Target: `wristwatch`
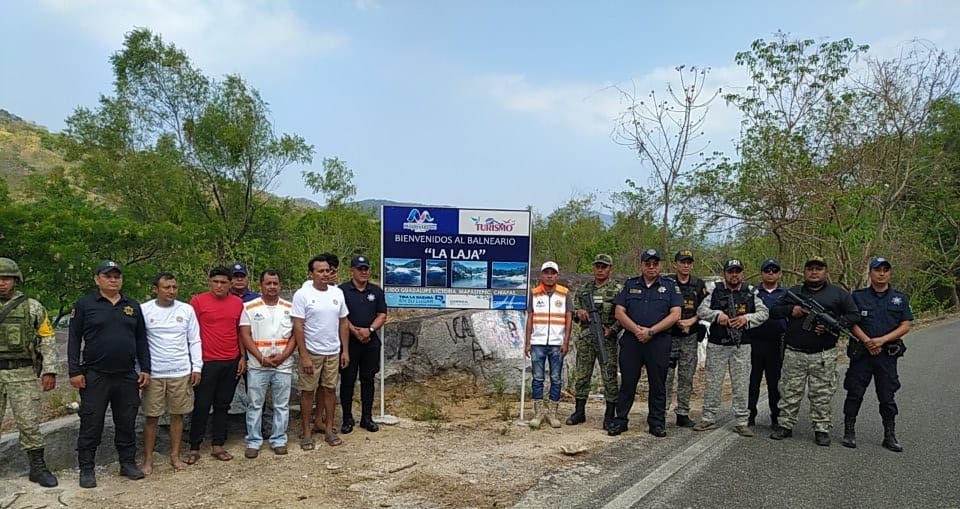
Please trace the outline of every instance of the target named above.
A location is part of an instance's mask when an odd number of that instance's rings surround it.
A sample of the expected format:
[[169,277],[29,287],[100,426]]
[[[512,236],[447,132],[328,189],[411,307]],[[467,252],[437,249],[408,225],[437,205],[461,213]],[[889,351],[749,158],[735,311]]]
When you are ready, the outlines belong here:
[[655,334],[654,329],[653,331],[652,327],[647,329],[648,333],[648,336],[652,338]]
[[376,331],[377,330],[373,327],[369,327],[368,329],[371,334],[375,333]]

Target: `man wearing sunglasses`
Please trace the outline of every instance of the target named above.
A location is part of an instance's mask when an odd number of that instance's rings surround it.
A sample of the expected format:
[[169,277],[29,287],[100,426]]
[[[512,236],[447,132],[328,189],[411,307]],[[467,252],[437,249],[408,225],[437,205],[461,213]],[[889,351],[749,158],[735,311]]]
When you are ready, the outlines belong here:
[[352,414],[352,406],[355,383],[359,373],[361,398],[361,412],[360,427],[370,432],[376,432],[379,428],[372,418],[372,411],[374,392],[374,378],[380,369],[380,355],[381,341],[377,333],[386,321],[387,309],[384,293],[378,285],[369,282],[370,276],[370,264],[367,257],[359,255],[352,258],[350,266],[351,280],[341,286],[349,313],[349,364],[341,369],[340,400],[343,414],[341,432],[346,434],[351,432],[355,424]]
[[751,347],[744,331],[758,326],[768,319],[769,311],[753,287],[743,282],[743,263],[735,258],[724,263],[723,283],[718,282],[712,292],[706,296],[698,309],[698,317],[711,323],[708,339],[706,366],[706,384],[702,420],[693,429],[698,432],[714,428],[720,407],[722,386],[726,373],[730,372],[733,411],[736,419],[735,429],[741,436],[752,437],[753,433],[748,425],[747,394]]
[[[786,319],[769,319],[750,332],[751,348],[751,367],[748,392],[749,426],[755,425],[761,380],[766,378],[767,396],[770,410],[771,430],[777,426],[779,413],[778,404],[780,397],[778,385],[782,368],[782,340],[786,327]],[[763,261],[761,265],[761,284],[758,288],[758,295],[768,309],[771,309],[786,291],[779,283],[782,276],[780,261],[771,258]]]

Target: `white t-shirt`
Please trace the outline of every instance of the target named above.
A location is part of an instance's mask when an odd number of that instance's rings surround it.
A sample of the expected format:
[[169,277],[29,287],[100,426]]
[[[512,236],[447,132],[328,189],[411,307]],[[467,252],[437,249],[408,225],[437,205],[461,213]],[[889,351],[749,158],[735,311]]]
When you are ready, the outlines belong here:
[[347,316],[348,312],[342,290],[329,285],[325,291],[319,291],[312,285],[308,287],[302,287],[294,294],[290,316],[304,319],[304,326],[305,346],[312,355],[331,355],[340,353],[341,344],[339,333],[339,319]]
[[170,307],[160,307],[154,299],[142,304],[141,308],[144,318],[151,359],[151,376],[157,378],[177,378],[189,375],[192,372],[201,372],[203,362],[201,348],[199,326],[193,307],[180,301],[174,301]]
[[[246,303],[239,322],[240,327],[250,326],[252,338],[263,356],[267,356],[282,353],[292,339],[292,323],[290,312],[292,304],[281,298],[275,306],[266,305],[262,298],[257,298]],[[275,370],[288,373],[292,372],[293,356],[288,357],[278,368],[263,368],[253,355],[248,355],[248,364],[251,369],[262,369]]]

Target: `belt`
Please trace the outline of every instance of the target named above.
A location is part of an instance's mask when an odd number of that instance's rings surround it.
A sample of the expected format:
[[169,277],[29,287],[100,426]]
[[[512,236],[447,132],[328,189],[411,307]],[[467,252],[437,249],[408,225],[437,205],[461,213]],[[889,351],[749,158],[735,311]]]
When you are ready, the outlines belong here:
[[796,347],[789,345],[785,345],[785,348],[789,350],[801,353],[810,354],[820,353],[835,348],[835,346],[823,347],[804,348]]
[[24,367],[33,366],[33,360],[16,359],[8,360],[0,359],[0,370],[5,370],[16,369]]

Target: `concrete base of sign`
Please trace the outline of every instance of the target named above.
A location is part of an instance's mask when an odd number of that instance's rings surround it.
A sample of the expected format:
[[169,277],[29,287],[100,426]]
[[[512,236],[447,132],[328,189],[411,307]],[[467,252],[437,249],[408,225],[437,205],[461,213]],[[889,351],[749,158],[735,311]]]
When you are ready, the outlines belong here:
[[373,419],[375,423],[382,424],[392,426],[399,424],[399,418],[393,415],[385,414],[386,415],[376,416]]

